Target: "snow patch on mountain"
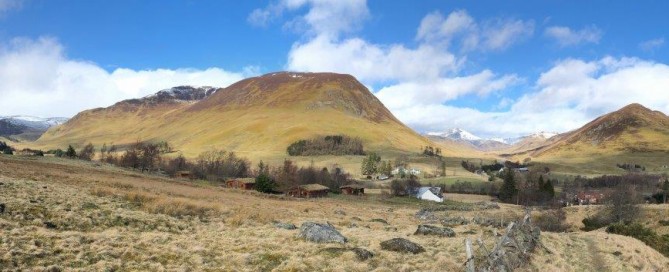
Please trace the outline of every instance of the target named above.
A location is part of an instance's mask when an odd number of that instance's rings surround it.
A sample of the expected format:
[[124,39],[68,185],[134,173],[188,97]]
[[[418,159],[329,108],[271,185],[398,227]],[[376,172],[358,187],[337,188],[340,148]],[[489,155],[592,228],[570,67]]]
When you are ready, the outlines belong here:
[[60,117],[44,118],[32,116],[24,116],[19,115],[15,116],[0,117],[0,120],[2,120],[15,125],[40,130],[45,130],[53,126],[59,125],[64,123],[68,121],[68,118]]
[[447,138],[455,140],[460,140],[473,141],[482,140],[482,138],[475,135],[469,132],[459,128],[454,128],[444,132],[428,132],[427,135],[432,136]]

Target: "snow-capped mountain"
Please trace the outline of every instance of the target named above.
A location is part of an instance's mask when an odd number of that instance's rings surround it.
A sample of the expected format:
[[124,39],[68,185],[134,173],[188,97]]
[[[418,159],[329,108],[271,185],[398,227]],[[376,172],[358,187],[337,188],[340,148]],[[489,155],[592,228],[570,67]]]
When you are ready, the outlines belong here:
[[448,140],[462,143],[483,151],[501,150],[514,145],[530,142],[544,141],[554,136],[558,135],[558,133],[550,132],[538,132],[518,137],[504,138],[497,137],[495,138],[484,138],[477,136],[474,134],[459,128],[454,128],[444,132],[431,132],[427,133],[428,137],[434,140]]
[[178,86],[156,92],[157,93],[146,96],[142,99],[149,100],[179,100],[188,101],[201,100],[214,94],[219,88],[207,86],[198,87],[190,86]]
[[546,140],[559,134],[560,133],[540,131],[542,132],[537,132],[527,135],[518,137],[506,138],[495,138],[491,140],[496,140],[506,144],[513,145],[518,143],[524,140],[531,139],[541,139]]
[[447,138],[454,140],[462,140],[471,141],[482,140],[482,138],[475,135],[469,132],[459,128],[454,128],[444,132],[428,132],[427,135],[432,136]]
[[17,116],[0,117],[0,136],[18,140],[35,140],[40,137],[43,133],[51,127],[65,123],[69,119],[61,117],[45,118],[30,116],[21,116],[17,115]]
[[18,126],[23,126],[35,129],[43,129],[45,130],[53,126],[59,125],[65,123],[69,118],[60,117],[44,118],[32,116],[22,116],[18,115],[15,116],[0,117],[0,121],[4,121]]

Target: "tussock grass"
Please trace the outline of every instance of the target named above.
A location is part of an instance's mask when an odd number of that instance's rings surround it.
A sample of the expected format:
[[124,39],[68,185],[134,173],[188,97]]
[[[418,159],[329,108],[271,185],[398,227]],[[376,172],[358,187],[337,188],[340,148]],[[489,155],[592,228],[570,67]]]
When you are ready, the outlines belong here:
[[[100,167],[76,162],[41,159],[27,163],[23,160],[1,157],[0,162],[0,202],[7,203],[7,211],[0,215],[0,254],[0,270],[42,271],[56,263],[65,271],[246,271],[462,271],[465,255],[462,240],[467,237],[474,239],[481,237],[488,243],[503,229],[472,224],[452,227],[458,235],[451,238],[439,238],[413,234],[420,221],[414,217],[417,211],[430,205],[410,199],[399,199],[391,204],[379,196],[352,197],[340,196],[318,199],[296,199],[261,195],[251,192],[224,189],[206,184],[194,184],[149,176],[114,168]],[[593,258],[589,250],[594,244],[602,264],[613,270],[660,270],[669,264],[666,258],[635,239],[596,231],[590,233],[544,233],[543,243],[553,254],[542,252],[533,258],[528,271],[583,271],[592,268]],[[311,243],[295,238],[298,231],[275,228],[274,220],[298,225],[310,221],[333,224],[349,241],[345,247],[360,247],[374,252],[375,258],[362,262],[351,252],[330,255],[322,250],[333,245]],[[522,207],[502,204],[499,210],[446,210],[434,212],[439,216],[472,218],[482,216],[506,220],[522,214]],[[405,237],[425,247],[426,252],[418,255],[407,255],[382,250],[379,242],[398,237]],[[381,218],[391,225],[370,222],[373,218]],[[55,230],[44,227],[46,221],[56,224]],[[342,210],[347,215],[335,214],[334,210]],[[612,254],[617,251],[621,252],[620,257]]]

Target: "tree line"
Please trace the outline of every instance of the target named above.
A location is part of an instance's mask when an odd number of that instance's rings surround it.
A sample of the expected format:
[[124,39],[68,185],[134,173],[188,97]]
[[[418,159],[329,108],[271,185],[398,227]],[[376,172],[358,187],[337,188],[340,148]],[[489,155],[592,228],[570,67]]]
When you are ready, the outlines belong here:
[[306,156],[329,155],[365,155],[362,140],[358,138],[353,138],[343,135],[330,135],[323,137],[317,137],[307,140],[298,140],[287,147],[287,153],[291,156]]
[[264,192],[286,191],[301,185],[312,184],[319,184],[328,187],[333,193],[339,193],[341,186],[347,185],[353,182],[349,175],[341,167],[334,165],[330,170],[326,167],[318,168],[313,165],[305,167],[298,167],[293,161],[285,159],[283,164],[274,167],[266,164],[260,160],[255,173],[256,179],[256,187],[259,191]]

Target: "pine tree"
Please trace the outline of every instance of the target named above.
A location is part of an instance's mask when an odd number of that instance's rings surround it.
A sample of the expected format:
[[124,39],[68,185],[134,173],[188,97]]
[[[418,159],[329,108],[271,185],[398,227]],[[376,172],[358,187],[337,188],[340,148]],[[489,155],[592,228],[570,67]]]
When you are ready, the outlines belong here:
[[513,200],[517,195],[518,191],[515,180],[513,171],[511,169],[507,169],[504,176],[504,181],[502,186],[500,189],[499,196],[500,200],[504,201],[505,202],[509,202]]
[[65,156],[68,156],[66,157],[73,159],[71,158],[76,158],[77,156],[77,154],[74,148],[70,145],[69,145],[67,150],[65,154]]
[[266,174],[262,173],[255,179],[255,189],[260,192],[265,193],[269,193],[273,192],[276,186],[276,183],[273,178]]

